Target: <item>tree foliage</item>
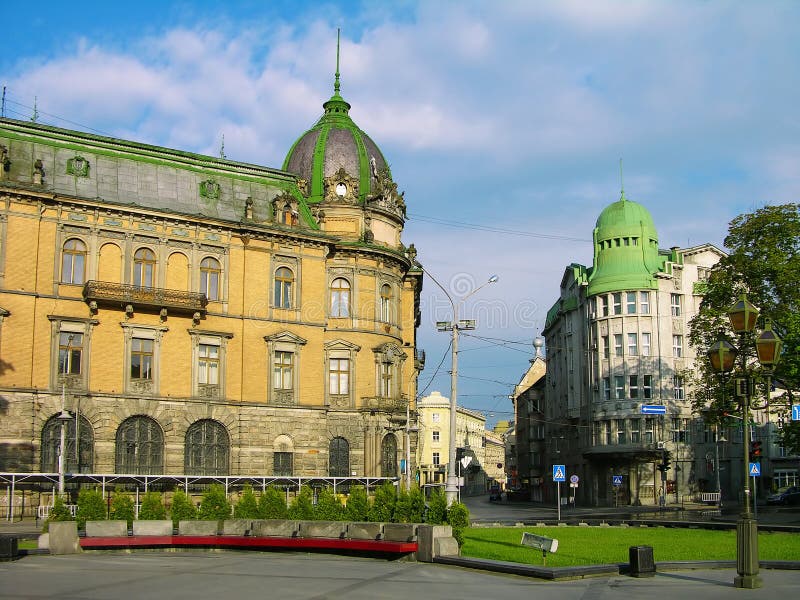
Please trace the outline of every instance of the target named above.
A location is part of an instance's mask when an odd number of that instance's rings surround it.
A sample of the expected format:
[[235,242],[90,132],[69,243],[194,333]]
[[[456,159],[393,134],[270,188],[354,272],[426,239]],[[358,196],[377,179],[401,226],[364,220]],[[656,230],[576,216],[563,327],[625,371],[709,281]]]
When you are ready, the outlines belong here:
[[174,527],[178,527],[181,520],[192,520],[197,519],[197,510],[188,495],[182,489],[177,489],[174,493],[172,501],[171,514]]
[[166,510],[162,498],[161,493],[156,491],[147,491],[142,498],[139,514],[139,520],[162,520],[166,519]]
[[80,490],[78,497],[76,516],[77,524],[79,529],[84,529],[86,521],[91,520],[106,520],[106,504],[102,493],[99,489],[93,488],[91,489],[85,488]]
[[243,489],[240,497],[234,508],[234,517],[241,519],[249,519],[258,518],[259,516],[258,500],[251,485],[247,484]]
[[283,491],[273,486],[268,486],[259,498],[258,509],[259,518],[266,519],[284,519],[288,518],[288,509]]
[[288,518],[298,520],[314,520],[313,491],[309,486],[302,486],[299,492],[292,501],[288,511]]
[[220,521],[231,518],[231,505],[227,497],[224,487],[220,484],[212,484],[204,493],[201,500],[198,513],[201,520],[215,520]]
[[335,521],[343,520],[344,512],[344,507],[338,497],[333,491],[332,487],[325,487],[318,492],[317,503],[314,507],[314,519],[318,520]]
[[[711,369],[704,352],[721,336],[752,353],[754,338],[746,339],[742,345],[728,325],[727,312],[743,293],[760,311],[759,330],[769,321],[784,343],[781,360],[771,377],[776,388],[786,390],[783,399],[771,400],[770,410],[785,413],[800,380],[800,288],[797,281],[800,270],[800,204],[768,206],[738,216],[731,221],[724,243],[729,252],[712,270],[704,289],[704,296],[699,312],[690,323],[690,339],[698,354],[699,369],[695,389],[700,390],[692,400],[695,411],[704,415],[709,423],[723,423],[725,413],[736,411],[732,382],[723,383]],[[763,406],[766,395],[766,380],[762,380],[756,392],[756,403]],[[800,434],[785,439],[797,443]],[[800,445],[795,445],[793,450],[800,453]],[[786,427],[783,432],[789,432],[794,428]],[[751,355],[749,365],[756,360]]]
[[357,522],[366,521],[368,517],[369,509],[369,503],[367,494],[365,488],[359,484],[351,487],[346,506],[346,518],[351,521]]
[[386,481],[375,490],[373,502],[370,508],[368,516],[369,521],[376,522],[392,522],[396,500],[396,487],[391,483]]
[[132,527],[135,514],[134,503],[130,495],[118,489],[113,495],[110,510],[110,518],[117,520],[125,520],[127,523],[127,527]]

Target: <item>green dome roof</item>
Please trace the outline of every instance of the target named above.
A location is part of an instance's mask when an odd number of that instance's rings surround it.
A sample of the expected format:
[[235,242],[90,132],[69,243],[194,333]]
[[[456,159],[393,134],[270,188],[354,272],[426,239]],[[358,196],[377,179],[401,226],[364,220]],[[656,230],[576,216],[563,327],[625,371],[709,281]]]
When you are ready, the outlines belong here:
[[647,209],[640,204],[626,199],[623,193],[619,201],[613,203],[605,208],[598,217],[593,234],[594,244],[594,260],[592,273],[589,277],[588,295],[594,295],[611,291],[616,291],[658,288],[654,275],[659,269],[658,237],[652,217]]
[[333,96],[323,104],[324,113],[313,127],[304,133],[292,146],[283,164],[283,170],[293,173],[307,182],[308,201],[313,203],[322,201],[325,197],[325,180],[332,177],[342,169],[350,177],[358,182],[357,198],[362,202],[377,191],[378,177],[391,178],[391,174],[383,154],[371,138],[356,125],[349,115],[350,104],[339,95],[339,74],[337,69]]

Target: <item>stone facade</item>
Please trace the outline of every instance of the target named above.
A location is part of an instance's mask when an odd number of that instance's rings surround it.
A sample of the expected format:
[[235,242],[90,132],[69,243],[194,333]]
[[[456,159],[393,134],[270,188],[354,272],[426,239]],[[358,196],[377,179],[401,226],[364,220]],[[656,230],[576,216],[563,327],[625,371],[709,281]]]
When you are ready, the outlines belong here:
[[[60,423],[56,417],[66,411],[66,471],[90,473],[323,476],[397,476],[406,441],[399,428],[414,411],[417,375],[423,364],[417,357],[416,333],[422,273],[401,241],[405,206],[393,183],[393,195],[355,196],[345,203],[333,196],[308,197],[305,182],[294,173],[14,120],[0,118],[0,147],[7,159],[0,190],[0,472],[56,472]],[[376,191],[392,182],[388,172],[374,174]]]

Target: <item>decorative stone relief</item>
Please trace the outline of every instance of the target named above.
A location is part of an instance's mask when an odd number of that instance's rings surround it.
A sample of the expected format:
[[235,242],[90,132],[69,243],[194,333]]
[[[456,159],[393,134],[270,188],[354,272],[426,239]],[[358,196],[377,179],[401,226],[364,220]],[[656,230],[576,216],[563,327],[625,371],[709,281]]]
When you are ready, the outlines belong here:
[[42,185],[44,180],[45,174],[43,163],[42,159],[36,159],[34,163],[33,178],[33,183],[36,185]]
[[0,145],[0,179],[5,179],[5,173],[10,172],[11,162],[9,155],[7,147],[3,145]]
[[77,154],[75,157],[68,160],[66,167],[66,173],[73,175],[76,177],[89,177],[89,167],[90,169],[89,161]]
[[299,204],[296,198],[290,192],[285,192],[272,200],[272,208],[273,220],[279,224],[289,226],[297,226],[299,223]]
[[358,179],[350,176],[342,166],[338,171],[324,180],[324,201],[328,202],[337,203],[354,204],[358,202],[359,188],[359,183]]
[[374,185],[374,192],[368,199],[368,205],[391,213],[402,219],[406,219],[406,205],[404,201],[404,192],[398,192],[398,187],[396,183],[392,181],[388,168],[381,171],[377,169],[374,157],[371,158],[372,174]]
[[207,180],[200,183],[199,188],[199,193],[201,197],[215,200],[220,198],[221,189],[219,184],[213,180]]

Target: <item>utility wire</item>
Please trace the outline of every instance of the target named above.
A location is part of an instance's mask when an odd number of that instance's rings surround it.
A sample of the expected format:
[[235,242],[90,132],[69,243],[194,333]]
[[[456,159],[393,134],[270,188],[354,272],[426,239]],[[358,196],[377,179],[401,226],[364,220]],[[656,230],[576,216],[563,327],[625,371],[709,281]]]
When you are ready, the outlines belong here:
[[422,215],[415,213],[408,213],[410,220],[414,220],[436,224],[455,228],[470,229],[489,232],[498,233],[543,239],[568,241],[584,243],[592,241],[590,239],[556,234],[548,234],[494,227],[483,225],[452,220]]

